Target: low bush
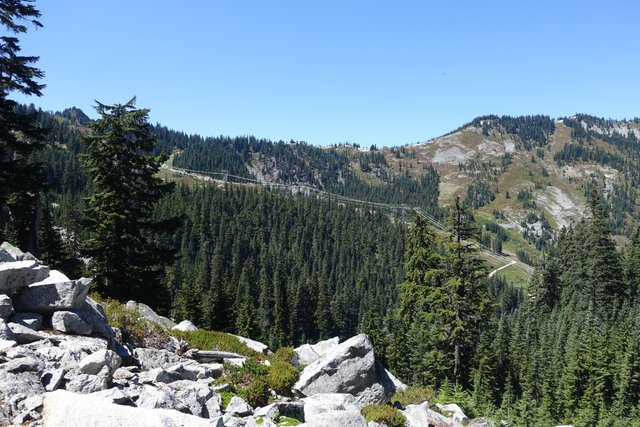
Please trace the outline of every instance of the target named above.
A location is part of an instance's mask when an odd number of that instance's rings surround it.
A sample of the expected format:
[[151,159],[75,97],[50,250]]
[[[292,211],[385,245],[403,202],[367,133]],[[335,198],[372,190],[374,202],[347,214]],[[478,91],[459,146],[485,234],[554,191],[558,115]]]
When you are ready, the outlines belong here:
[[392,402],[398,402],[404,407],[410,404],[420,404],[427,401],[431,404],[433,404],[436,398],[436,394],[434,390],[430,388],[424,387],[409,386],[403,390],[397,391],[395,395],[391,399]]
[[116,300],[101,297],[97,294],[92,294],[91,297],[102,305],[109,323],[112,327],[117,328],[121,331],[123,342],[135,347],[144,347],[163,348],[169,336],[165,328],[156,323],[147,321],[137,309],[128,307],[124,304]]
[[397,409],[388,405],[369,405],[364,407],[361,411],[367,422],[376,422],[387,425],[389,427],[404,427],[407,421],[406,417]]

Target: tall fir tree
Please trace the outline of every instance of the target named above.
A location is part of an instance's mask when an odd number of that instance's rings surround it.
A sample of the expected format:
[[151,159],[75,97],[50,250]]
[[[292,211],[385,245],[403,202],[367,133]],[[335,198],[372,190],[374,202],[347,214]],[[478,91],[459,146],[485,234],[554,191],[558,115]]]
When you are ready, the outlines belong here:
[[179,225],[175,217],[162,220],[152,220],[153,208],[162,197],[172,191],[174,184],[165,182],[157,176],[160,166],[168,157],[144,155],[153,150],[156,139],[148,122],[148,109],[135,109],[135,97],[126,104],[105,105],[98,102],[96,108],[101,117],[90,124],[92,134],[83,137],[88,152],[82,156],[83,164],[92,179],[92,194],[86,199],[85,226],[89,236],[84,243],[84,253],[91,258],[90,266],[99,292],[123,300],[133,299],[157,306],[166,300],[160,281],[164,267],[173,261],[174,251],[160,246],[156,238],[159,233],[173,232]]
[[39,57],[21,55],[21,49],[17,35],[27,32],[29,23],[37,28],[42,26],[38,19],[41,13],[27,0],[0,0],[0,23],[10,35],[0,36],[0,241],[10,233],[19,247],[39,255],[38,235],[40,194],[46,186],[46,175],[41,164],[33,161],[32,155],[41,148],[46,132],[35,124],[35,114],[24,114],[18,111],[18,103],[8,97],[14,92],[30,96],[41,96],[44,85],[37,82],[45,74],[33,65]]

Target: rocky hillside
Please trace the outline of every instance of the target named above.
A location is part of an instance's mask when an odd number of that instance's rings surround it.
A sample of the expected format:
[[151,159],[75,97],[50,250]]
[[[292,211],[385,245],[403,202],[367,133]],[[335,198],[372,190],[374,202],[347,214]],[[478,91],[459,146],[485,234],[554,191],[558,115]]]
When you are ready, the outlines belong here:
[[149,307],[131,301],[126,306],[108,300],[101,304],[88,296],[91,281],[87,279],[70,280],[60,272],[49,269],[32,256],[4,242],[0,248],[0,425],[55,426],[252,426],[300,425],[313,426],[435,426],[491,425],[481,420],[469,421],[460,407],[412,399],[407,387],[386,370],[376,358],[368,335],[358,335],[340,343],[337,338],[293,349],[280,349],[274,354],[264,344],[241,337],[196,329],[188,320],[178,324],[153,312]]
[[[426,142],[389,148],[366,147],[344,144],[322,148],[292,141],[273,142],[250,137],[222,137],[208,138],[180,133],[158,125],[154,128],[158,137],[157,152],[172,153],[172,167],[211,173],[214,179],[247,182],[292,185],[305,185],[355,199],[421,207],[441,219],[445,215],[437,205],[448,206],[457,195],[471,208],[484,227],[483,244],[533,262],[557,231],[578,221],[586,212],[588,195],[594,189],[605,193],[609,207],[610,225],[616,235],[629,237],[633,233],[639,214],[636,202],[640,178],[639,120],[606,120],[584,115],[555,120],[545,116],[508,117],[488,116],[477,118],[449,134]],[[78,136],[84,131],[88,119],[80,110],[72,109],[57,114],[39,113],[42,125],[54,129],[49,138],[50,146],[65,149],[70,158],[61,163],[60,154],[54,150],[45,161],[57,191],[82,192],[85,187],[77,162],[71,159],[82,149]]]

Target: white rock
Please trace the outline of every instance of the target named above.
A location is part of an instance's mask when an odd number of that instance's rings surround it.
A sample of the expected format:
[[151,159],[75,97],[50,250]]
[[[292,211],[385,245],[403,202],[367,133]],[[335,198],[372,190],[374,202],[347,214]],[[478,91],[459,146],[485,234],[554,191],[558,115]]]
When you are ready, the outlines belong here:
[[304,344],[294,349],[294,351],[298,356],[298,362],[303,365],[308,365],[314,362],[322,356],[338,346],[339,342],[339,337],[335,337],[317,343],[313,345],[309,344]]
[[109,371],[110,376],[120,367],[122,360],[115,352],[107,349],[103,349],[89,355],[82,359],[78,364],[78,368],[82,374],[87,374],[96,375],[106,366]]
[[328,411],[344,411],[360,413],[362,406],[356,400],[353,395],[344,393],[320,393],[304,399],[304,416],[305,422],[316,418],[321,414]]
[[253,409],[245,400],[238,396],[233,396],[230,402],[225,409],[225,412],[237,415],[241,417],[249,415],[253,413]]
[[406,409],[402,411],[407,419],[407,427],[428,427],[431,425],[438,425],[444,427],[461,427],[463,425],[428,408],[428,403],[425,402],[419,405],[407,405]]
[[89,426],[112,427],[130,426],[145,427],[203,427],[222,426],[219,422],[205,419],[167,409],[144,409],[112,404],[105,400],[91,395],[79,395],[62,390],[58,390],[47,395],[44,400],[43,417],[43,425],[50,427],[85,427]]
[[16,247],[5,241],[0,246],[0,262],[4,263],[5,262],[12,262],[19,261],[23,260],[24,254],[20,249]]
[[189,320],[183,320],[183,321],[176,325],[171,328],[172,330],[176,330],[185,332],[188,331],[196,331],[198,328]]
[[345,427],[369,427],[365,419],[360,413],[349,411],[332,410],[323,413],[312,419],[308,420],[305,419],[305,425],[308,427],[332,427],[336,426]]
[[444,405],[440,407],[441,412],[446,415],[451,413],[451,418],[460,423],[464,424],[468,421],[468,417],[464,413],[462,409],[455,403]]
[[293,391],[306,396],[310,396],[320,393],[352,393],[361,404],[383,404],[388,402],[395,389],[394,385],[386,375],[385,371],[381,364],[376,361],[371,340],[366,334],[360,334],[342,343],[308,366],[301,373],[299,379],[293,387]]
[[265,355],[270,353],[269,347],[265,344],[251,339],[236,335],[234,335],[237,339],[251,349],[259,353],[265,354]]

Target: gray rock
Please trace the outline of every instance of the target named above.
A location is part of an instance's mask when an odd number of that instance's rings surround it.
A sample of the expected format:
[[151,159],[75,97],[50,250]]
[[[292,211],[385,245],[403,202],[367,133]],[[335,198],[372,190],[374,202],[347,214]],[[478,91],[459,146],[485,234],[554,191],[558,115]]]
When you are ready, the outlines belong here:
[[156,368],[166,369],[181,363],[183,360],[181,357],[166,350],[161,349],[143,348],[137,348],[133,350],[134,356],[138,361],[142,370],[150,370]]
[[79,308],[73,310],[84,322],[90,325],[92,330],[91,334],[99,336],[107,340],[110,344],[114,342],[115,334],[113,329],[109,324],[102,305],[90,298],[86,298]]
[[81,373],[97,375],[106,365],[109,371],[110,376],[121,366],[121,358],[114,352],[107,349],[102,349],[84,358],[79,362],[78,367]]
[[10,296],[31,283],[37,282],[47,277],[49,271],[48,267],[40,265],[38,261],[16,261],[10,262],[0,263],[0,293],[9,295]]
[[25,254],[18,248],[5,241],[0,246],[0,263],[22,261]]
[[124,366],[126,367],[121,367],[115,370],[113,374],[113,379],[116,380],[125,380],[129,381],[138,376],[138,374],[133,370],[136,369],[137,371],[137,368],[129,366]]
[[254,417],[262,417],[266,419],[273,420],[278,413],[279,415],[278,406],[275,402],[266,406],[255,409],[254,414],[253,412]]
[[6,322],[2,319],[0,319],[0,339],[5,340],[12,341],[16,342],[16,337],[12,330],[11,330]]
[[3,351],[16,346],[19,344],[14,340],[9,340],[1,338],[0,339],[0,351]]
[[93,393],[99,391],[105,390],[109,388],[110,379],[106,372],[109,369],[105,367],[101,373],[97,375],[80,374],[76,375],[71,375],[68,372],[66,376],[69,380],[65,386],[66,390],[76,393],[85,394]]
[[233,396],[231,400],[225,409],[225,412],[228,413],[234,414],[241,417],[247,416],[253,413],[253,409],[245,400],[238,396]]
[[41,373],[44,369],[44,363],[40,360],[36,358],[32,357],[21,357],[9,361],[1,365],[1,368],[6,372],[14,374],[19,374],[24,372],[28,372]]
[[4,294],[0,294],[0,319],[5,320],[7,320],[11,314],[13,310],[13,305],[12,300],[9,296]]
[[156,386],[146,384],[136,390],[139,396],[135,403],[138,407],[152,409],[158,408],[173,409],[183,412],[188,412],[188,408],[176,398],[173,390],[168,387],[159,384]]
[[10,399],[11,397],[19,395],[27,396],[44,394],[45,390],[41,383],[37,372],[24,372],[17,374],[11,373],[4,370],[0,370],[0,384],[2,385],[0,388],[0,400],[6,401]]
[[26,344],[45,339],[50,335],[43,332],[39,332],[33,329],[22,324],[10,322],[8,326],[16,337],[16,341],[20,344]]
[[187,320],[183,320],[183,321],[179,323],[171,328],[172,330],[185,331],[195,331],[198,329],[191,321]]
[[[217,418],[222,416],[222,411],[219,400],[213,397],[205,402],[205,409],[206,413],[204,413],[203,417],[212,419],[213,418]],[[214,394],[214,396],[219,396],[221,395]]]
[[87,296],[91,283],[91,279],[85,278],[74,280],[70,280],[63,274],[56,270],[49,271],[49,276],[43,280],[29,285],[20,290],[14,298],[14,306],[17,311],[28,311],[42,313],[51,313],[55,311],[65,310],[69,310],[81,307]]
[[296,419],[302,422],[306,421],[305,420],[304,409],[305,405],[303,401],[283,401],[277,403],[279,414],[283,416]]
[[141,374],[140,378],[141,382],[158,383],[170,384],[174,382],[183,380],[181,373],[174,371],[167,370],[160,368],[154,368],[147,372]]
[[[174,396],[187,407],[192,415],[203,417],[209,414],[206,404],[209,399],[213,396],[213,393],[207,384],[190,381],[180,381],[180,386],[174,388]],[[175,382],[174,385],[178,385]]]
[[170,329],[177,325],[176,323],[169,319],[163,316],[158,315],[155,311],[148,306],[142,303],[138,303],[134,301],[128,301],[125,307],[132,309],[137,309],[140,313],[141,317],[149,321],[159,324],[165,328]]
[[297,393],[307,396],[311,396],[318,393],[348,393],[354,395],[358,401],[364,404],[386,404],[395,391],[395,387],[386,374],[381,364],[376,361],[371,341],[367,335],[360,334],[342,343],[305,368],[293,388]]
[[56,390],[61,387],[64,381],[64,377],[66,373],[66,369],[53,369],[43,373],[41,377],[41,382],[47,392],[51,392]]
[[159,409],[144,409],[112,404],[106,400],[94,395],[77,395],[63,390],[59,390],[47,395],[44,400],[43,413],[43,425],[52,427],[56,426],[75,427],[97,426],[106,427],[136,426],[153,427],[182,427],[186,426],[195,427],[224,427],[218,422],[214,424],[213,421],[178,412],[173,410]]
[[75,312],[67,311],[56,311],[52,317],[52,324],[53,328],[61,332],[70,334],[89,335],[92,333],[92,326],[84,320],[77,314]]
[[20,324],[36,331],[40,330],[42,328],[43,316],[37,313],[15,313],[11,318],[11,322]]

